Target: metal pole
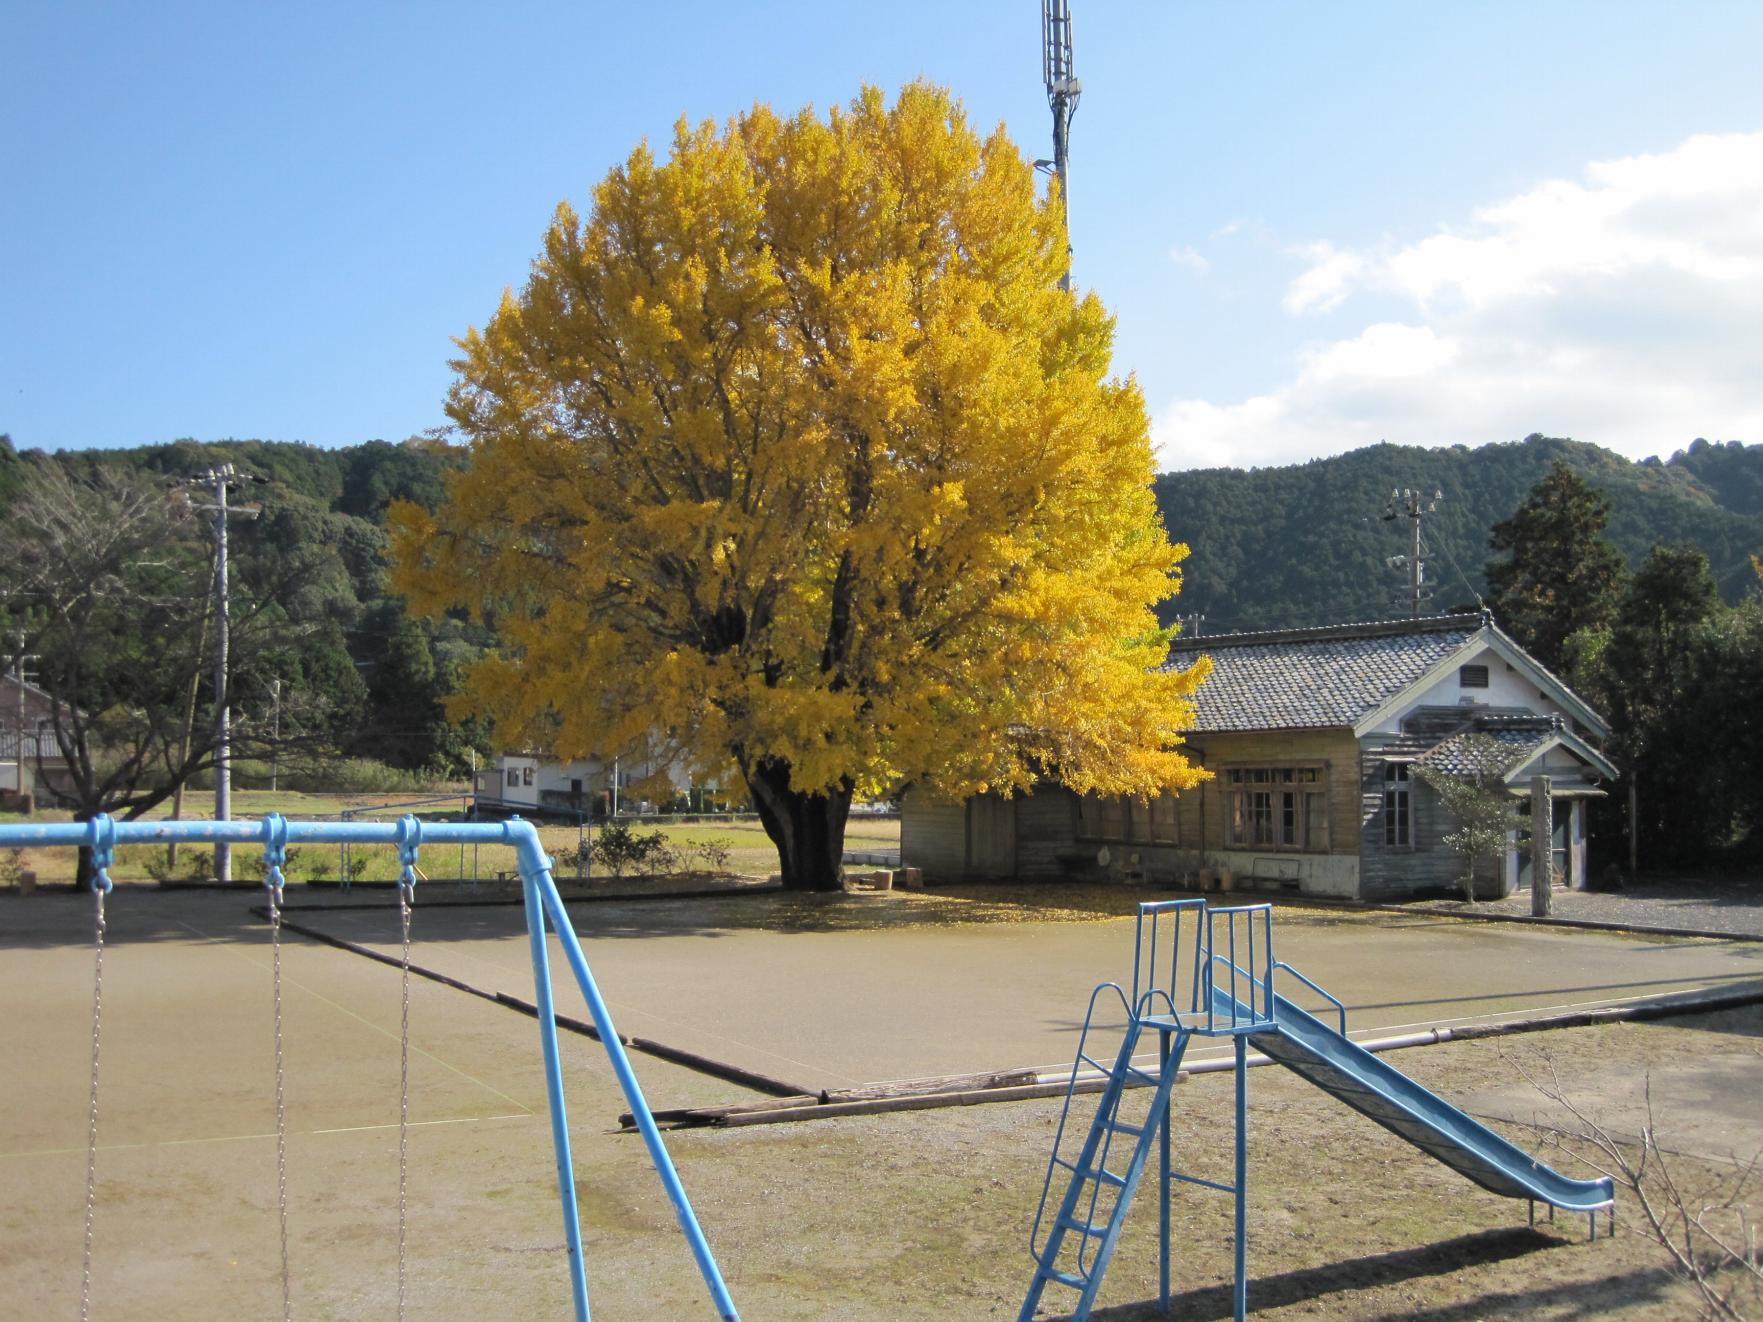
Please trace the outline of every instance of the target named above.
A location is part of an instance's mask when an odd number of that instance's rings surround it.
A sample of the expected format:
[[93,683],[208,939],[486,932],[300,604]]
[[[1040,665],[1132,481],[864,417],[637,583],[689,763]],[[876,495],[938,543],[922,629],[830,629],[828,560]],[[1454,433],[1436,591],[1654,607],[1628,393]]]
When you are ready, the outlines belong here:
[[1234,1034],[1236,1087],[1235,1108],[1236,1113],[1235,1154],[1235,1223],[1233,1313],[1236,1322],[1244,1322],[1246,1315],[1246,1171],[1247,1167],[1246,1144],[1247,1039],[1245,1033]]
[[1071,286],[1071,247],[1069,235],[1069,134],[1071,120],[1081,93],[1081,85],[1073,75],[1072,24],[1068,0],[1043,0],[1043,76],[1053,120],[1053,169],[1060,195],[1061,217],[1067,231],[1066,265],[1059,281],[1060,290],[1070,291]]
[[[1170,1105],[1165,1108],[1160,1127],[1159,1152],[1160,1161],[1159,1196],[1160,1270],[1160,1303],[1164,1313],[1170,1313],[1171,1265],[1171,1130],[1174,1107]],[[1170,1050],[1170,1040],[1168,1032],[1159,1032],[1159,1079],[1167,1075]]]
[[279,769],[279,718],[281,698],[281,680],[277,678],[271,682],[273,707],[271,758],[271,781],[270,789],[273,794],[278,791]]
[[1421,526],[1422,514],[1419,495],[1417,491],[1411,508],[1412,526],[1411,554],[1409,564],[1411,618],[1418,618],[1420,611],[1421,555]]
[[[182,769],[188,762],[195,721],[200,675],[199,657],[207,648],[207,632],[212,602],[205,604],[196,653],[198,663],[192,668],[183,734],[179,755],[179,777],[173,796],[172,817],[179,820],[183,818],[183,804],[187,779]],[[178,842],[174,840],[167,845],[168,870],[173,871],[177,868]]]
[[17,740],[15,750],[15,791],[21,795],[25,792],[24,736],[26,721],[26,713],[24,667],[25,657],[24,653],[26,636],[21,630],[17,635],[17,652],[15,660],[15,679],[17,694]]
[[[214,487],[216,552],[214,590],[217,625],[214,682],[216,707],[215,722],[215,785],[214,816],[217,821],[230,820],[230,727],[228,675],[229,630],[228,611],[227,482],[231,466],[224,465],[212,470]],[[224,885],[231,880],[230,845],[224,841],[215,843],[214,857],[217,880]]]
[[527,877],[523,866],[523,898],[534,974],[535,1002],[540,1033],[559,1190],[564,1222],[568,1267],[577,1322],[587,1322],[590,1316],[572,1159],[549,966],[545,918],[539,899],[539,881],[542,873]]
[[[520,840],[520,867],[528,888],[536,885],[630,1108],[660,1178],[719,1314],[727,1322],[739,1319],[708,1244],[694,1214],[612,1020],[557,891],[536,833],[529,829]],[[550,1010],[540,1007],[541,1022],[550,1022]]]
[[[469,750],[472,784],[472,792],[470,798],[470,819],[474,824],[477,820],[477,807],[479,794],[477,750],[473,745]],[[474,886],[480,878],[478,845],[474,842],[472,846],[472,869],[471,876]]]

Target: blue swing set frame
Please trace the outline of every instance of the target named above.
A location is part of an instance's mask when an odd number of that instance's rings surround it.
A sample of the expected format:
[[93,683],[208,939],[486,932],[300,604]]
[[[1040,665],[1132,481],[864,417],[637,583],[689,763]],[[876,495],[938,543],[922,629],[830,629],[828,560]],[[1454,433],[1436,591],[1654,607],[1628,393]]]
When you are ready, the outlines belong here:
[[391,844],[409,870],[423,844],[503,844],[516,849],[533,969],[535,996],[575,1318],[588,1322],[590,1311],[554,1003],[547,930],[556,934],[589,1010],[589,1014],[720,1317],[733,1322],[739,1317],[670,1157],[555,884],[551,864],[532,823],[518,818],[496,823],[424,823],[410,815],[394,823],[290,821],[275,813],[258,820],[119,822],[102,813],[86,823],[0,826],[0,847],[80,846],[90,850],[96,890],[111,890],[108,872],[120,844],[221,843],[263,846],[271,863],[278,868],[291,844]]

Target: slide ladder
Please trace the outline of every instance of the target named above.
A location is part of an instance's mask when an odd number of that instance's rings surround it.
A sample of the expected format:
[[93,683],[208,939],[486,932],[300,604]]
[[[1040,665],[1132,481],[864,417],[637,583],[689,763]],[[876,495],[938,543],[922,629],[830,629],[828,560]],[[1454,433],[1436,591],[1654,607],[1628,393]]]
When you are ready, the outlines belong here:
[[[1156,1072],[1133,1064],[1146,1019],[1132,1012],[1118,984],[1104,983],[1093,992],[1031,1237],[1034,1274],[1018,1322],[1030,1320],[1049,1281],[1079,1292],[1074,1318],[1088,1317],[1153,1147],[1164,1128],[1171,1093],[1190,1034],[1182,1029],[1158,1031],[1163,1044]],[[1099,1076],[1107,1077],[1087,1129],[1074,1121],[1073,1104],[1085,1084]],[[1111,1061],[1104,1061],[1104,1049],[1092,1042],[1120,1027],[1120,1046]],[[1111,1009],[1109,993],[1118,999],[1124,1025],[1097,1021],[1098,1008]],[[1084,1136],[1075,1154],[1066,1156],[1066,1138],[1083,1130]],[[1058,1190],[1057,1210],[1047,1215]]]
[[[1505,1196],[1589,1214],[1595,1239],[1597,1212],[1614,1210],[1611,1179],[1579,1180],[1565,1177],[1347,1038],[1345,1005],[1273,953],[1271,905],[1212,908],[1197,898],[1140,904],[1131,1000],[1114,982],[1099,985],[1091,999],[1031,1238],[1034,1274],[1017,1322],[1030,1322],[1049,1281],[1080,1292],[1071,1322],[1088,1319],[1154,1143],[1159,1144],[1160,1262],[1159,1297],[1166,1312],[1171,1306],[1171,1184],[1179,1182],[1228,1193],[1235,1205],[1232,1314],[1240,1322],[1247,1316],[1247,1064],[1250,1045],[1480,1186]],[[1232,1039],[1235,1081],[1234,1170],[1228,1183],[1172,1170],[1170,1094],[1191,1036]],[[1332,1004],[1338,1029],[1276,994],[1273,985],[1282,972]],[[1106,1078],[1088,1128],[1073,1119],[1073,1100]],[[1156,1070],[1133,1061],[1148,1030],[1160,1040]],[[1109,1063],[1098,1039],[1119,1031],[1120,1047]],[[1065,1156],[1067,1146],[1084,1135],[1075,1155]]]

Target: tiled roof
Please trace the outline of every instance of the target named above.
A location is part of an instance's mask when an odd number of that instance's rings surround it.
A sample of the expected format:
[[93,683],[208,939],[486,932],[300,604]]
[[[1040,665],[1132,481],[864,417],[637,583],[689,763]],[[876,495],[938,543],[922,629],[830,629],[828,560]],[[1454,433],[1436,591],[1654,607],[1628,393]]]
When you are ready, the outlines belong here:
[[[1419,764],[1453,777],[1467,777],[1479,771],[1502,776],[1523,760],[1525,756],[1556,732],[1554,727],[1545,722],[1533,722],[1528,728],[1519,726],[1496,727],[1452,736],[1429,750],[1418,759]],[[1491,748],[1481,740],[1490,741],[1497,748]]]
[[1196,732],[1352,727],[1465,643],[1486,625],[1484,616],[1473,614],[1269,632],[1177,639],[1168,664],[1185,669],[1199,654],[1212,657],[1213,675],[1195,692]]

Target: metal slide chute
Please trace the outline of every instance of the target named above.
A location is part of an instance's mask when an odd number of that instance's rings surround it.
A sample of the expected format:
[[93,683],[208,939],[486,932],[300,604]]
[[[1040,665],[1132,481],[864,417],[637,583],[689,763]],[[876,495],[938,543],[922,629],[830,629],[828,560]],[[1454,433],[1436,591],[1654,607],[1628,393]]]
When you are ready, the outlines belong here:
[[[1249,1037],[1255,1048],[1490,1192],[1513,1198],[1530,1199],[1566,1210],[1591,1213],[1613,1206],[1613,1182],[1609,1178],[1577,1180],[1562,1175],[1280,995],[1274,995],[1274,1025]],[[1231,999],[1222,989],[1212,988],[1221,1013],[1230,1011]]]

